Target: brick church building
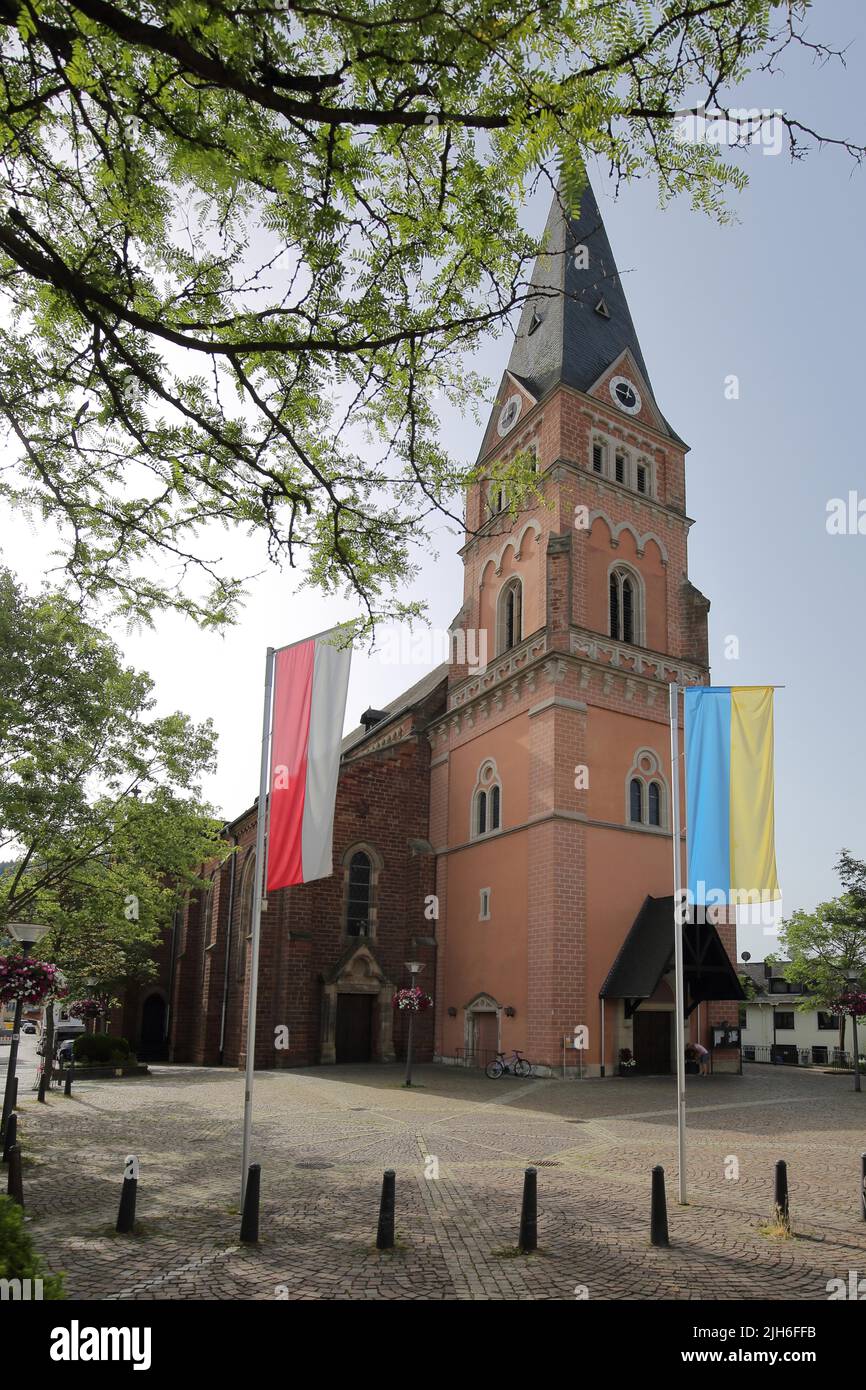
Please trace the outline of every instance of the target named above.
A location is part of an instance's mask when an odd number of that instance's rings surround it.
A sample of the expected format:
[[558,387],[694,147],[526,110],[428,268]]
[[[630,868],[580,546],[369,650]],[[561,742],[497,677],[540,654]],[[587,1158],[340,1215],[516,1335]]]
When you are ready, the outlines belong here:
[[[478,457],[492,464],[531,451],[541,496],[513,511],[495,477],[468,490],[462,608],[454,622],[454,657],[380,710],[368,710],[344,742],[336,808],[332,877],[271,895],[263,912],[256,1063],[268,1067],[395,1059],[404,1053],[403,1019],[392,1010],[391,995],[409,981],[406,962],[418,961],[435,1007],[418,1021],[418,1056],[476,1065],[512,1046],[552,1068],[575,1065],[574,1029],[584,1027],[583,1074],[611,1074],[627,1047],[640,1073],[674,1070],[673,943],[669,683],[708,683],[707,601],[688,578],[685,445],[659,410],[596,199],[587,187],[578,217],[569,219],[555,198],[545,244]],[[124,1028],[144,1052],[178,1061],[236,1066],[244,1060],[256,809],[253,805],[224,829],[235,852],[208,875],[209,889],[189,904],[167,941],[159,984],[134,1001]],[[690,1036],[712,1045],[712,1025],[736,1019],[741,990],[735,971],[734,916],[685,929],[685,987]],[[469,661],[486,647],[486,665]]]

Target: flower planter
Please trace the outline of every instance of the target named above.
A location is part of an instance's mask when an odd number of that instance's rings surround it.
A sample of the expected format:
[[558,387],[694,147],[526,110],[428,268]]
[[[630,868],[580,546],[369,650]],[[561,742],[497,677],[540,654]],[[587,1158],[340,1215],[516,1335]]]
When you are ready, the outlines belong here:
[[631,1076],[635,1074],[635,1066],[620,1062],[618,1065],[618,1074],[621,1076]]
[[698,1061],[694,1060],[686,1060],[685,1065],[685,1074],[700,1074],[700,1065]]

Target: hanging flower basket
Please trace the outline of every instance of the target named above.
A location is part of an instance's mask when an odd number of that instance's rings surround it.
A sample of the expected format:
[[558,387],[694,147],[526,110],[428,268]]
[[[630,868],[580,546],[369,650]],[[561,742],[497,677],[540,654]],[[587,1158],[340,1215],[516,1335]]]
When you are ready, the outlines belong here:
[[0,1003],[11,1004],[21,998],[23,1005],[38,1005],[58,987],[60,973],[56,965],[52,963],[21,956],[0,957]]
[[855,990],[849,990],[840,994],[833,1007],[837,1012],[858,1018],[866,1016],[866,993]]
[[396,992],[392,999],[392,1004],[395,1009],[413,1013],[420,1013],[431,1007],[433,1002],[432,997],[417,987],[411,988],[405,988]]
[[105,1016],[117,1002],[106,994],[102,994],[78,1000],[71,1004],[67,1011],[71,1018],[81,1020],[87,1020],[99,1018]]

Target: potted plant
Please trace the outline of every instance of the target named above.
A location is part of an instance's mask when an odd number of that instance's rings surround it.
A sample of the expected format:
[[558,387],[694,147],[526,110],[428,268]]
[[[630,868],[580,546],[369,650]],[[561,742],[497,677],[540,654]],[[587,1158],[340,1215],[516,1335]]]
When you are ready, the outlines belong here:
[[685,1062],[685,1070],[686,1074],[699,1074],[700,1070],[700,1063],[698,1054],[694,1045],[690,1043],[684,1048]]
[[623,1076],[630,1075],[636,1066],[636,1060],[629,1048],[622,1048],[619,1053],[619,1075]]

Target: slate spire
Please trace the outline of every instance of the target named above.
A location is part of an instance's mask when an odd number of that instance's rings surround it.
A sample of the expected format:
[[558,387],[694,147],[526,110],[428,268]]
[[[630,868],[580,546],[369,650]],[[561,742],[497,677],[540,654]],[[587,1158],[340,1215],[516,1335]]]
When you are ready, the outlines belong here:
[[588,180],[583,188],[578,215],[569,218],[561,189],[555,194],[545,231],[544,250],[537,258],[531,282],[539,290],[524,305],[508,367],[539,399],[560,382],[586,392],[627,347],[649,386],[650,382],[613,253],[595,197]]

